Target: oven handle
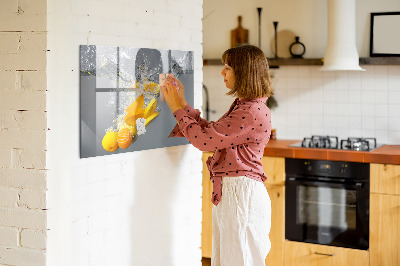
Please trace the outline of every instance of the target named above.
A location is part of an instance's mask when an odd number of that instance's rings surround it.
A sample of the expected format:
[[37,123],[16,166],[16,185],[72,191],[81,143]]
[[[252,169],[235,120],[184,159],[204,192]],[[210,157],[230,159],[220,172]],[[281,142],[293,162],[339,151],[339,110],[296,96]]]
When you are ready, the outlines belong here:
[[326,181],[326,182],[319,180],[313,181],[305,180],[301,178],[293,177],[289,177],[288,176],[287,181],[292,181],[306,185],[315,185],[322,184],[329,185],[329,184],[345,186],[346,187],[356,189],[360,189],[363,187],[363,183],[362,182],[350,183],[342,182],[338,182]]

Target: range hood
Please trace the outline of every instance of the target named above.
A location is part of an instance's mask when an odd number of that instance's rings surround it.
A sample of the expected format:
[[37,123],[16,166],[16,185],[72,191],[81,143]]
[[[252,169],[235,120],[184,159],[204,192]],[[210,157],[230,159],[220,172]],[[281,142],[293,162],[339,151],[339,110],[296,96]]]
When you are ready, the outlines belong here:
[[319,70],[326,71],[336,71],[347,70],[366,71],[359,66],[359,57],[356,46],[356,18],[355,20],[356,12],[356,8],[355,0],[328,0],[328,40],[327,47],[325,52],[323,65]]

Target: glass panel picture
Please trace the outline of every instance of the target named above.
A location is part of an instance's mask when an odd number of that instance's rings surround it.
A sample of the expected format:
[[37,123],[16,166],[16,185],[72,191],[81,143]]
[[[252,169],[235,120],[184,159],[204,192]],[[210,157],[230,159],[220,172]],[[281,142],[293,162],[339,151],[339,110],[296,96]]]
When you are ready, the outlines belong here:
[[194,89],[193,52],[187,51],[107,46],[84,45],[80,47],[80,157],[84,158],[121,153],[189,144],[185,138],[167,138],[176,122],[160,92],[160,78],[167,74],[172,74],[180,80],[185,88],[186,101],[193,106]]

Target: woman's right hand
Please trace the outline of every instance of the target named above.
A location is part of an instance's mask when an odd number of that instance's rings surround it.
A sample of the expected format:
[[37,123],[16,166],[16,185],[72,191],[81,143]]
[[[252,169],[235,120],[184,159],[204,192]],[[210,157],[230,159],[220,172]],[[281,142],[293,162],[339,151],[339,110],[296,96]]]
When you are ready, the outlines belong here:
[[183,85],[180,80],[176,78],[173,74],[168,74],[167,79],[169,79],[170,82],[175,82],[177,89],[179,100],[180,104],[183,108],[186,107],[187,103],[185,99],[185,89]]

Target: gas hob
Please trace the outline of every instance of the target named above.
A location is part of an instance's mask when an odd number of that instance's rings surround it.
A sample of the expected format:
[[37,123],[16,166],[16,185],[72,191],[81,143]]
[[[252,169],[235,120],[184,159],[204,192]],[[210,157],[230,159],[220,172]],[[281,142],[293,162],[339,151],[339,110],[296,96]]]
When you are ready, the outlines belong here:
[[345,139],[338,140],[340,139],[336,136],[324,136],[314,135],[310,137],[305,137],[302,141],[288,146],[295,147],[310,148],[333,149],[343,150],[366,151],[370,151],[377,148],[377,147],[382,146],[377,144],[376,138],[352,137]]

